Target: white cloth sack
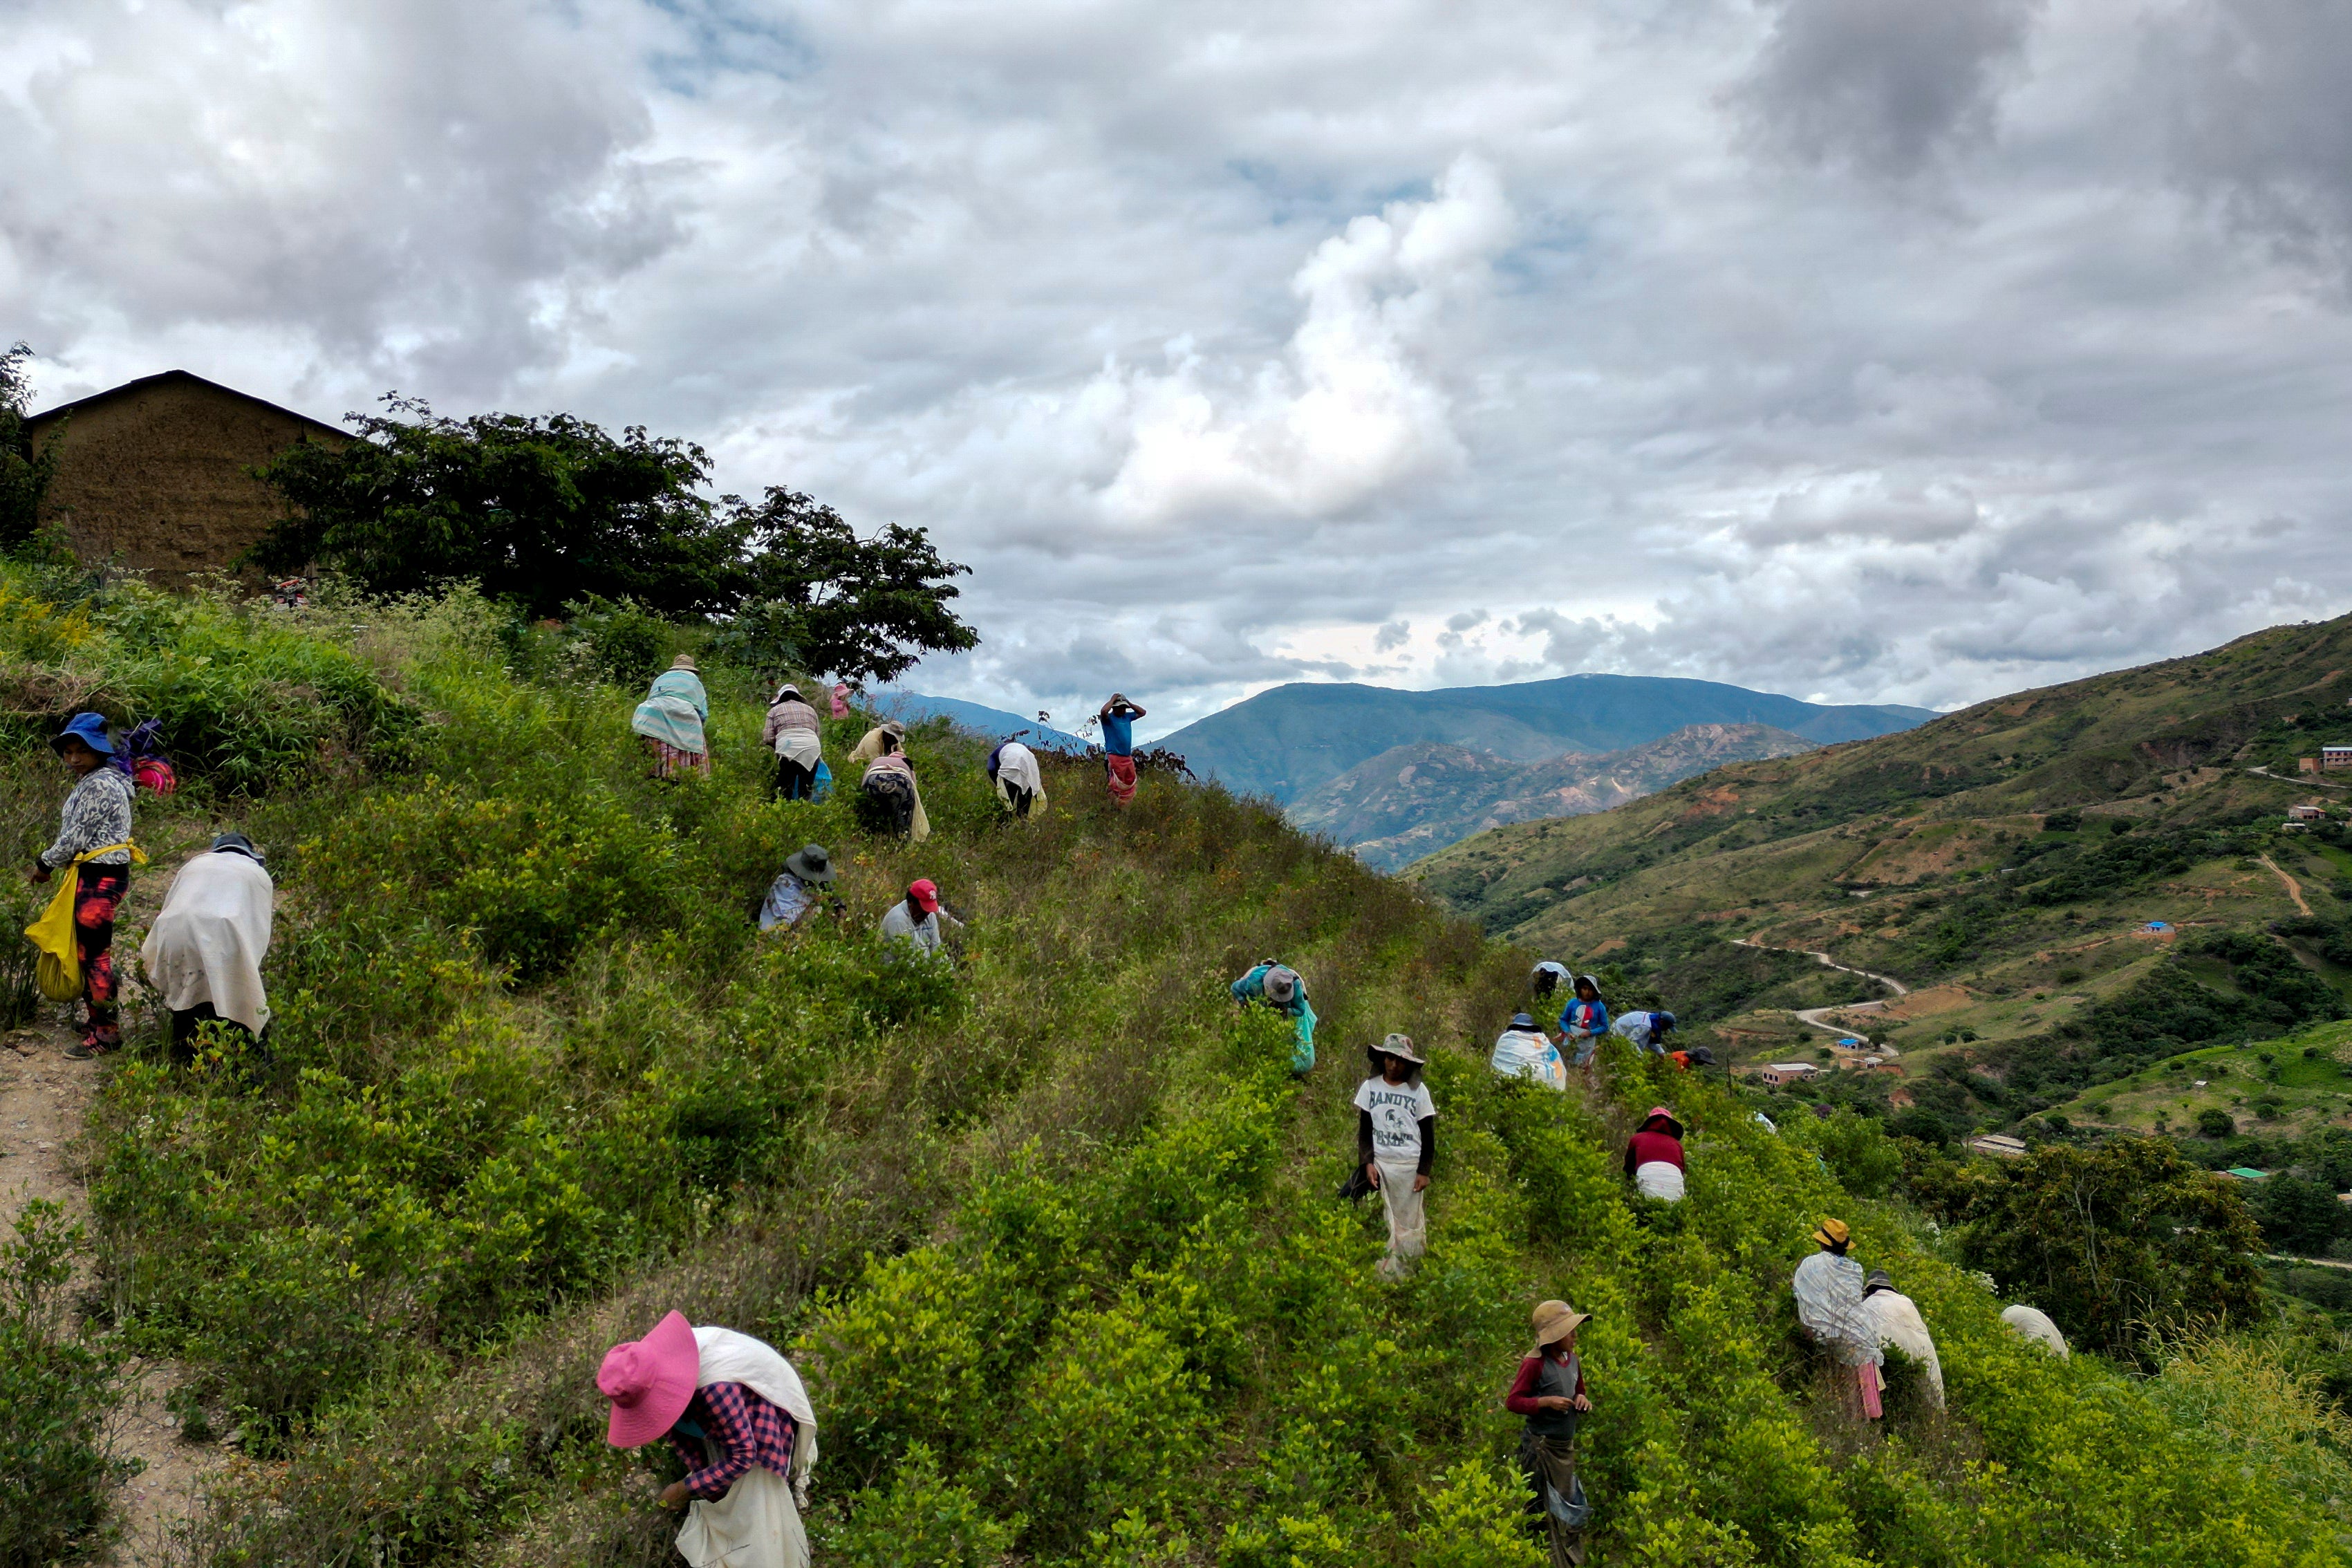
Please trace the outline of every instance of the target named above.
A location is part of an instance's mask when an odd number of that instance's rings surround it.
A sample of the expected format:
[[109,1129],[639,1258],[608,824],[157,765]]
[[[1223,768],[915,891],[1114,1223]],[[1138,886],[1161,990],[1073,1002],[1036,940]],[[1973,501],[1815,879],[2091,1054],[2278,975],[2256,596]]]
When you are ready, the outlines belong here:
[[[693,1500],[674,1544],[691,1568],[807,1568],[812,1556],[789,1482],[764,1467],[755,1466],[737,1479],[719,1500]],[[706,1452],[716,1459],[715,1446],[706,1445]]]
[[776,754],[813,772],[823,757],[821,736],[814,730],[795,728],[780,731],[775,738],[774,750]]
[[2000,1321],[2026,1339],[2041,1345],[2051,1353],[2063,1359],[2070,1357],[2070,1351],[2063,1334],[2052,1320],[2037,1309],[2022,1304],[2013,1304],[2003,1309],[2000,1314]]
[[1422,1256],[1426,1250],[1425,1193],[1414,1191],[1418,1158],[1396,1162],[1379,1160],[1375,1162],[1390,1233],[1389,1252],[1380,1267],[1382,1273],[1391,1279],[1402,1276],[1410,1261]]
[[785,1411],[795,1423],[792,1483],[803,1503],[818,1454],[817,1422],[803,1385],[795,1369],[781,1353],[759,1339],[720,1327],[698,1327],[694,1330],[699,1352],[697,1387],[722,1382],[739,1383]]
[[1022,788],[1034,795],[1033,808],[1042,808],[1046,803],[1038,760],[1030,749],[1018,742],[1007,742],[998,752],[997,794],[1009,803],[1008,786]]
[[1883,1289],[1867,1294],[1863,1304],[1864,1315],[1882,1349],[1891,1345],[1924,1369],[1934,1403],[1940,1409],[1945,1402],[1939,1358],[1924,1320],[1911,1299],[1895,1290]]
[[271,942],[274,887],[267,869],[248,856],[233,851],[211,851],[193,857],[174,877],[163,904],[142,945],[141,955],[167,1007],[178,1012],[209,1003],[222,1017],[232,1019],[258,1035],[270,1018],[259,967]]
[[1506,1030],[1497,1039],[1489,1060],[1492,1070],[1501,1075],[1528,1078],[1555,1089],[1564,1090],[1567,1086],[1567,1068],[1558,1049],[1541,1031]]
[[1647,1161],[1638,1165],[1634,1173],[1636,1187],[1645,1196],[1671,1203],[1682,1201],[1685,1192],[1685,1173],[1683,1170],[1665,1161]]
[[1882,1364],[1884,1358],[1875,1336],[1862,1311],[1864,1271],[1858,1261],[1822,1249],[1803,1260],[1793,1272],[1792,1288],[1801,1321],[1815,1339],[1846,1365]]

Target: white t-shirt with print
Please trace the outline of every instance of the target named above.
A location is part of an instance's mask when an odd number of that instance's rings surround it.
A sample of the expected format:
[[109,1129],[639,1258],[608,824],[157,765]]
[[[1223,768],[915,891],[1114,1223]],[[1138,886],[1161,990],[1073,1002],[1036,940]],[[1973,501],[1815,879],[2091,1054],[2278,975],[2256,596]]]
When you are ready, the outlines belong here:
[[1388,1084],[1382,1077],[1364,1079],[1354,1098],[1355,1108],[1370,1113],[1375,1160],[1400,1163],[1418,1161],[1420,1153],[1419,1121],[1437,1114],[1425,1083]]

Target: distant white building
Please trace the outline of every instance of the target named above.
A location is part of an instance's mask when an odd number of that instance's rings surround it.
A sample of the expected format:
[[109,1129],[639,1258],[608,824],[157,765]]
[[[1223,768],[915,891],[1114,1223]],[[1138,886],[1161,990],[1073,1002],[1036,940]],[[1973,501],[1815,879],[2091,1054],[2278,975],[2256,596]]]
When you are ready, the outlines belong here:
[[1783,1084],[1817,1075],[1821,1069],[1813,1063],[1769,1063],[1757,1074],[1759,1080],[1769,1087],[1778,1087]]
[[2028,1152],[2028,1146],[2021,1140],[2007,1135],[1985,1134],[1969,1140],[1968,1146],[1977,1152],[2005,1158],[2021,1156]]

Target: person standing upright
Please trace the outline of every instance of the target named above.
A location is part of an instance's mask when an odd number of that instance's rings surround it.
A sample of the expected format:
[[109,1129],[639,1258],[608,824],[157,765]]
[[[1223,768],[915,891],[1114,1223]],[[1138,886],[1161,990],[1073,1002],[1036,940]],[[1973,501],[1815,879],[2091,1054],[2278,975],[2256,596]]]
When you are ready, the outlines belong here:
[[1381,1192],[1391,1238],[1381,1269],[1387,1278],[1400,1279],[1426,1248],[1424,1194],[1430,1184],[1434,1153],[1436,1109],[1421,1074],[1426,1063],[1409,1037],[1392,1032],[1368,1053],[1371,1070],[1352,1099],[1359,1115],[1357,1160],[1370,1185]]
[[1133,721],[1146,716],[1146,710],[1129,700],[1121,693],[1114,693],[1098,711],[1106,755],[1108,789],[1112,801],[1123,806],[1131,803],[1137,792],[1137,775],[1133,757]]
[[1582,974],[1575,977],[1571,999],[1564,1007],[1556,1024],[1561,1034],[1561,1047],[1574,1050],[1573,1065],[1580,1068],[1589,1068],[1594,1058],[1600,1037],[1610,1028],[1609,1012],[1593,974]]
[[60,832],[39,856],[28,879],[37,884],[47,882],[53,870],[68,869],[77,879],[73,899],[74,946],[79,967],[86,1021],[81,1039],[65,1054],[83,1060],[121,1046],[116,980],[110,952],[115,915],[127,889],[134,850],[131,844],[134,784],[128,775],[105,764],[115,750],[101,714],[85,712],[76,715],[52,740],[52,747],[78,780],[62,805]]

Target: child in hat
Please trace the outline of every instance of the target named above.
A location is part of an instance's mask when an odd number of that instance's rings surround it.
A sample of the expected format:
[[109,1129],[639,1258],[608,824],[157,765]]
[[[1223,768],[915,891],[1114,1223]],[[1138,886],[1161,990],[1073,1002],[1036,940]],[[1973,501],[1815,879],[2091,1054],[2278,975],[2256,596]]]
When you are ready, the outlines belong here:
[[688,1510],[675,1544],[693,1568],[808,1568],[810,1549],[800,1519],[816,1455],[816,1423],[802,1381],[786,1358],[761,1341],[721,1327],[695,1327],[673,1310],[641,1340],[614,1345],[597,1373],[598,1389],[611,1403],[607,1442],[626,1450],[667,1436],[683,1459],[688,1474],[660,1493],[661,1506]]
[[1504,1403],[1507,1409],[1526,1418],[1518,1457],[1533,1493],[1532,1509],[1542,1519],[1551,1568],[1584,1563],[1582,1532],[1591,1510],[1575,1474],[1573,1442],[1581,1415],[1591,1408],[1576,1345],[1577,1329],[1590,1318],[1556,1299],[1540,1302],[1531,1314],[1537,1347],[1523,1362]]
[[1424,1194],[1433,1161],[1435,1106],[1420,1073],[1425,1062],[1408,1036],[1392,1033],[1369,1053],[1374,1075],[1362,1081],[1352,1101],[1359,1110],[1358,1161],[1367,1178],[1382,1194],[1390,1232],[1389,1250],[1381,1270],[1390,1278],[1398,1278],[1425,1249]]

